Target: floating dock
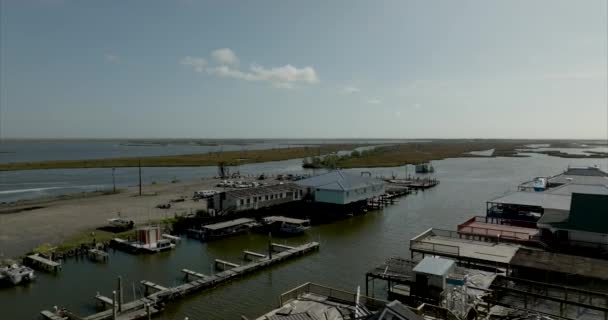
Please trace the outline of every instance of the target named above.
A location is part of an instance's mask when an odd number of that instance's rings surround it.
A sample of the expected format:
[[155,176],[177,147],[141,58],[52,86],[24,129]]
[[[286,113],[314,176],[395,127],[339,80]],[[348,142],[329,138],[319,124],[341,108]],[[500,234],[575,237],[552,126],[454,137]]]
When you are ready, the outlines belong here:
[[51,272],[58,272],[61,268],[61,263],[54,261],[44,257],[39,254],[35,254],[28,256],[24,259],[25,264],[29,265],[35,268],[40,269]]
[[[308,253],[319,249],[319,242],[311,242],[306,244],[294,247],[272,243],[270,246],[272,250],[281,250],[281,252],[275,253],[268,257],[263,258],[245,265],[238,265],[218,259],[221,262],[233,267],[211,276],[209,276],[186,269],[181,270],[187,277],[192,276],[194,279],[181,285],[167,288],[148,281],[141,281],[146,288],[152,288],[157,291],[143,298],[123,304],[117,299],[118,306],[86,317],[73,317],[84,320],[109,320],[115,318],[120,320],[133,319],[147,315],[145,308],[153,308],[159,304],[178,299],[185,295],[194,293],[209,288],[211,288],[234,279],[279,263]],[[46,314],[55,316],[52,312],[43,310],[42,315]],[[102,300],[107,303],[112,303],[112,299],[107,298]],[[59,320],[63,318],[52,318],[45,316],[48,320]],[[96,299],[100,300],[97,294]]]

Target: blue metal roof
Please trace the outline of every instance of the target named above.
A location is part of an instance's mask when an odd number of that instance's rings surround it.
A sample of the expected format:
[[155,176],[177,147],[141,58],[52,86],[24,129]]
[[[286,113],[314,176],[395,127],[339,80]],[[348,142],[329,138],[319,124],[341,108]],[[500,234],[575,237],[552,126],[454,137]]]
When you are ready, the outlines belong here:
[[385,185],[383,181],[378,179],[358,175],[341,171],[340,169],[323,174],[295,182],[299,185],[306,187],[312,187],[320,189],[344,191],[368,187]]
[[430,257],[425,257],[422,261],[415,266],[413,270],[414,272],[427,274],[439,276],[445,276],[452,267],[454,265],[454,261],[449,259]]

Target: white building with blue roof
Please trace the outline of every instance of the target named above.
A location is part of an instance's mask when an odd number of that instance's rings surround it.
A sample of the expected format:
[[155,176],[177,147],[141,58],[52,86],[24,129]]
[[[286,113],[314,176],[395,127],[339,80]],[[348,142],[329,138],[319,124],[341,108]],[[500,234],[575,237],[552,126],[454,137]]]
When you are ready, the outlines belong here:
[[384,181],[361,174],[357,175],[339,170],[335,170],[330,172],[295,182],[300,186],[307,189],[308,194],[312,195],[315,202],[338,204],[342,205],[364,201],[368,199],[385,194],[385,188]]

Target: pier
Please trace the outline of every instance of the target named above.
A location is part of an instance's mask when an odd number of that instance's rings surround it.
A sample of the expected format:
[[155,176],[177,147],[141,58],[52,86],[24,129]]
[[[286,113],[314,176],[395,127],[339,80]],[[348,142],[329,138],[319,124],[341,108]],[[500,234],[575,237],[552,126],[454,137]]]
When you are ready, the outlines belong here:
[[[312,242],[294,247],[272,243],[270,249],[280,248],[281,252],[272,255],[244,265],[239,265],[217,259],[215,261],[233,268],[209,276],[185,268],[180,271],[186,274],[186,280],[190,276],[196,279],[174,287],[164,287],[149,281],[140,282],[147,288],[153,288],[156,292],[149,294],[142,298],[123,304],[121,300],[121,292],[120,279],[118,294],[114,293],[114,299],[103,297],[100,294],[96,295],[96,299],[110,305],[110,309],[85,317],[70,316],[64,319],[101,320],[115,319],[119,320],[136,319],[147,315],[149,310],[149,314],[160,312],[154,307],[161,303],[165,303],[202,290],[214,287],[218,285],[279,263],[318,250],[319,242]],[[56,314],[45,310],[40,313],[48,320],[65,320],[62,318],[54,318]],[[116,300],[116,306],[113,305]]]
[[35,268],[40,269],[51,272],[58,272],[61,268],[61,263],[54,261],[44,257],[39,254],[33,254],[25,258],[25,264],[29,265]]
[[267,256],[263,254],[254,252],[246,250],[242,252],[244,253],[243,260],[248,261],[253,261],[264,258],[267,258]]
[[168,290],[168,288],[162,286],[154,283],[150,281],[143,280],[140,282],[145,288],[144,294],[147,296],[150,290],[163,291]]
[[238,264],[229,262],[224,260],[219,259],[215,259],[215,268],[218,270],[225,270],[233,268],[238,268],[239,266]]
[[182,272],[183,274],[184,272],[186,281],[188,281],[189,277],[191,276],[198,279],[203,279],[209,277],[207,275],[200,273],[187,269],[182,269]]

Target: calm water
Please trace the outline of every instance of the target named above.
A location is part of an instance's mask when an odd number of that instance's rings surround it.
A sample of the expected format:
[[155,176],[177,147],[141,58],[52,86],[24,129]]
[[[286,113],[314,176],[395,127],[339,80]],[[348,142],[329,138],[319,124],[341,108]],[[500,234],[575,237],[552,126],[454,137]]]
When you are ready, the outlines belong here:
[[29,161],[95,159],[103,158],[134,157],[192,154],[223,151],[246,150],[253,150],[311,145],[342,143],[378,144],[385,143],[405,143],[412,140],[398,140],[376,139],[359,140],[343,139],[282,139],[260,140],[223,140],[203,140],[207,143],[212,145],[197,145],[193,141],[183,140],[159,140],[160,144],[150,144],[142,145],[147,141],[111,140],[21,140],[0,140],[0,163]]
[[[282,264],[171,304],[157,319],[180,320],[187,316],[192,320],[213,319],[239,319],[240,314],[253,318],[277,306],[279,294],[304,282],[310,281],[354,291],[359,284],[364,288],[364,273],[390,256],[408,256],[408,239],[431,227],[454,229],[456,224],[475,214],[483,214],[485,201],[515,189],[518,183],[535,176],[556,174],[569,165],[600,165],[604,170],[608,169],[608,159],[565,159],[536,155],[529,158],[499,158],[451,159],[433,162],[437,171],[435,175],[442,182],[436,188],[403,198],[399,203],[379,211],[337,222],[313,227],[304,237],[288,239],[288,244],[314,240],[321,242],[321,250],[305,257]],[[180,269],[187,268],[206,273],[210,273],[210,264],[216,257],[238,262],[244,249],[263,251],[266,244],[266,236],[250,234],[206,244],[195,241],[185,241],[173,252],[147,256],[134,256],[118,252],[112,253],[108,265],[93,264],[87,261],[69,260],[60,274],[56,276],[40,273],[36,282],[24,287],[0,289],[0,308],[7,319],[36,319],[39,311],[57,305],[85,314],[95,311],[94,295],[97,291],[110,296],[117,275],[123,275],[126,301],[133,297],[132,284],[144,279],[168,286],[181,282]],[[405,173],[405,168],[372,169],[374,174]],[[273,165],[260,164],[261,170],[268,170]],[[280,162],[288,168],[292,166],[291,162]],[[140,288],[136,285],[136,295],[141,296]]]
[[[0,143],[0,162],[53,160],[60,159],[90,159],[94,158],[150,156],[201,153],[233,150],[278,148],[327,143],[361,143],[370,144],[395,142],[391,140],[371,140],[367,141],[339,140],[270,140],[262,142],[250,142],[244,141],[243,145],[200,146],[184,144],[145,146],[124,145],[125,141],[7,141]],[[0,171],[0,202],[5,202],[86,191],[107,190],[112,189],[112,168],[88,168],[86,169],[61,169],[10,171]],[[200,177],[211,177],[217,175],[217,167],[144,168],[142,174],[143,183],[160,182],[167,182],[174,179],[189,180]],[[301,169],[302,159],[293,160],[244,165],[230,169],[233,171],[237,170],[244,174],[303,173],[313,173]],[[117,187],[131,186],[138,183],[138,168],[116,168],[115,173]],[[360,151],[373,147],[361,147],[356,149]],[[349,152],[340,150],[339,154],[344,154]],[[399,140],[400,144],[408,140]]]

